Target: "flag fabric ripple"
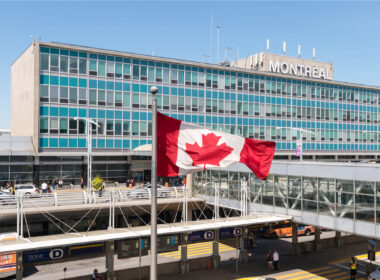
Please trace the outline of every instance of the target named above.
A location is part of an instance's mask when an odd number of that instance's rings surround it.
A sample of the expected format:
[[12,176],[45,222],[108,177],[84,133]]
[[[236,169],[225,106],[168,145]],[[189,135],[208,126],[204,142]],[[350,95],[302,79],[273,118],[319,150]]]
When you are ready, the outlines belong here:
[[273,158],[276,146],[275,142],[258,140],[248,138],[244,138],[239,136],[212,130],[199,126],[181,121],[167,116],[161,113],[157,112],[157,176],[169,177],[183,175],[205,169],[219,167],[226,167],[239,162],[244,164],[250,168],[258,178],[265,180],[267,178]]

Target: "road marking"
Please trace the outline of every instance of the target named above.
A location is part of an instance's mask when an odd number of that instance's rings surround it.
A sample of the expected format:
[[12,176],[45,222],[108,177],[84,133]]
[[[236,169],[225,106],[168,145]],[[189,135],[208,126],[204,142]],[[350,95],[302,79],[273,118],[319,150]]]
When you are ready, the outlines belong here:
[[[328,278],[326,279],[331,279],[333,277],[345,275],[347,276],[347,273],[345,272],[340,272],[332,274],[324,275],[324,277],[318,277],[320,276],[311,278],[308,280],[322,280]],[[343,278],[342,280],[348,277],[340,277]],[[336,278],[333,280],[337,280]]]
[[[340,263],[344,262],[349,261],[352,259],[350,258],[345,258],[343,259],[331,262],[329,262],[329,264],[333,264]],[[361,254],[363,255],[358,255],[354,257],[357,259],[363,259],[369,256],[367,255],[369,254]],[[379,251],[375,253],[377,254],[375,255],[380,255],[380,251]]]
[[[334,264],[334,266],[337,266],[346,270],[350,270],[350,268],[346,266],[339,264]],[[364,275],[368,275],[366,273],[362,272],[359,270],[357,270],[357,273],[360,273]]]
[[320,272],[316,273],[318,274],[310,273],[309,271],[305,271],[306,275],[301,276],[293,278],[291,278],[289,279],[296,280],[308,278],[315,276],[325,275],[327,274],[339,272],[339,270],[333,269],[329,270],[327,270]]

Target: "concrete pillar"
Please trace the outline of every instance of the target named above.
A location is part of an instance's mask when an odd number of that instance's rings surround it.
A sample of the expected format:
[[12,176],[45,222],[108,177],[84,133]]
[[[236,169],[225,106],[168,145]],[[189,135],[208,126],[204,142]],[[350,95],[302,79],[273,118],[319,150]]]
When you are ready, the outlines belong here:
[[181,252],[180,269],[180,273],[184,275],[189,273],[189,268],[187,258],[187,233],[183,233],[182,235],[181,242],[182,242],[181,247]]
[[106,259],[106,280],[115,280],[116,278],[116,276],[114,270],[114,241],[106,241],[105,251]]
[[186,177],[186,187],[188,192],[188,196],[190,199],[193,195],[192,182],[193,184],[192,179],[192,174],[187,174]]
[[188,204],[187,215],[187,221],[192,221],[192,209],[191,205]]
[[292,243],[291,254],[294,255],[299,255],[300,253],[300,247],[298,241],[298,223],[293,222],[292,225]]
[[341,234],[341,232],[340,231],[336,231],[335,238],[335,243],[338,248],[341,248],[343,245],[343,240]]
[[16,254],[16,280],[22,280],[23,274],[23,255],[22,251],[17,251]]
[[221,260],[219,253],[219,231],[220,230],[216,229],[214,239],[212,243],[213,250],[212,259],[213,268],[218,268],[220,264],[220,258]]
[[248,244],[247,240],[248,241],[246,237],[242,236],[241,238],[240,236],[240,245],[239,256],[239,260],[246,264],[247,263],[248,263],[249,254],[248,249],[246,246]]
[[314,245],[315,251],[320,251],[322,248],[322,244],[320,238],[321,228],[319,227],[315,227],[314,240]]

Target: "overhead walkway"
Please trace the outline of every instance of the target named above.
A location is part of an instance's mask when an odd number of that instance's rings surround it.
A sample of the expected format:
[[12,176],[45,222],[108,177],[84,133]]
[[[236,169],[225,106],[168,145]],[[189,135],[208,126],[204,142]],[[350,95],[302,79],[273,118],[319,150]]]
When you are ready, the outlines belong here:
[[292,216],[294,221],[298,223],[308,224],[330,229],[373,238],[380,238],[380,213],[380,168],[379,164],[359,163],[334,163],[320,162],[278,161],[273,162],[268,179],[264,181],[258,180],[244,165],[238,164],[227,169],[209,170],[193,174],[193,188],[195,196],[220,207],[236,209],[242,211],[255,212],[281,214]]

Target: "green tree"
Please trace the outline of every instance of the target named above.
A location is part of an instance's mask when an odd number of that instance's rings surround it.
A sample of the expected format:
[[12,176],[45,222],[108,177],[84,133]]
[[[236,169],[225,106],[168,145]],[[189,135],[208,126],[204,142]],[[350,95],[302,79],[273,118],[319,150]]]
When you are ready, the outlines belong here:
[[91,181],[93,187],[97,190],[99,190],[101,187],[103,183],[103,179],[100,178],[98,174],[92,181],[92,183]]

